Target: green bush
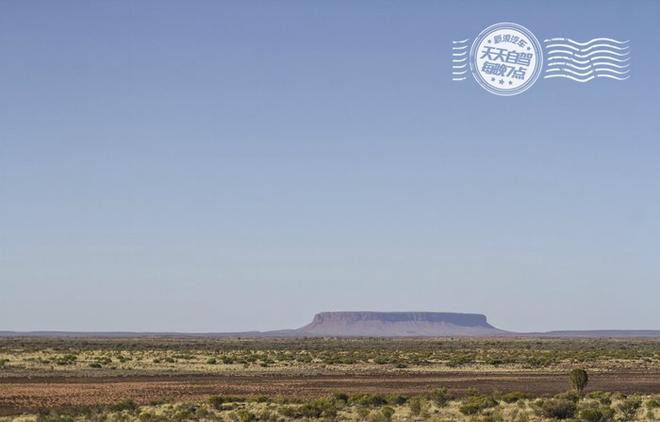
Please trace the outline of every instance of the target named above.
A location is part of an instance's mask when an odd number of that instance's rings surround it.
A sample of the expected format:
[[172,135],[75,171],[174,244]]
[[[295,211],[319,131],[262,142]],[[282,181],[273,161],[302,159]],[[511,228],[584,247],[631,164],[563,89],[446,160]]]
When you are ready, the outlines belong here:
[[245,400],[239,397],[227,396],[219,396],[210,396],[207,400],[210,405],[217,410],[227,410],[227,407],[224,406],[225,403],[238,402],[242,402]]
[[556,398],[543,401],[541,405],[541,412],[543,416],[547,418],[562,419],[568,419],[574,417],[577,409],[576,403],[570,400],[566,399],[558,399]]
[[650,399],[646,404],[646,406],[648,410],[652,410],[658,408],[660,408],[660,399]]
[[392,407],[386,406],[381,410],[381,411],[383,415],[388,421],[391,420],[392,416],[394,415],[395,411]]
[[334,418],[337,413],[337,404],[334,399],[326,398],[322,398],[303,404],[300,410],[303,417],[317,417],[322,416],[330,418]]
[[236,411],[236,416],[238,417],[238,421],[241,422],[252,422],[257,420],[257,416],[248,411],[244,409],[240,410]]
[[356,404],[361,406],[370,407],[376,407],[381,406],[388,403],[384,396],[380,395],[363,394],[357,395],[352,397],[350,401],[352,404]]
[[321,408],[311,403],[307,403],[303,405],[298,409],[300,416],[304,417],[313,418],[318,418],[322,415],[323,411]]
[[589,422],[612,422],[614,413],[612,409],[608,407],[591,407],[583,409],[579,413],[579,417],[580,421]]
[[348,403],[349,399],[349,396],[345,393],[335,393],[333,397],[334,397],[335,401],[340,401],[346,403]]
[[473,415],[477,414],[483,410],[486,409],[498,406],[498,402],[489,396],[479,395],[470,395],[463,400],[459,408],[460,412],[466,415]]
[[412,414],[416,416],[420,415],[420,414],[422,410],[422,402],[420,398],[419,397],[415,397],[409,400],[408,401],[408,405]]
[[55,363],[62,366],[67,365],[71,365],[75,364],[78,358],[76,355],[72,354],[66,354],[55,359]]
[[429,398],[433,403],[439,407],[444,407],[449,400],[449,396],[448,391],[446,387],[442,387],[434,390],[429,396]]
[[521,392],[516,391],[512,392],[506,393],[501,396],[501,400],[507,403],[514,403],[529,398],[528,394]]
[[283,416],[291,418],[320,418],[322,417],[332,419],[336,417],[338,408],[338,404],[334,398],[324,398],[307,402],[297,407],[295,406],[286,406],[278,409],[279,413]]
[[296,417],[298,413],[296,408],[292,406],[283,406],[278,409],[278,411],[282,416],[291,418]]
[[576,403],[580,400],[580,397],[576,392],[572,391],[566,391],[568,392],[560,393],[554,396],[555,399],[564,400],[568,400],[573,402]]
[[383,411],[374,411],[369,414],[367,421],[370,422],[388,422],[392,419],[388,419],[382,412]]
[[366,408],[362,407],[357,409],[357,413],[360,419],[361,420],[365,420],[369,414],[371,412]]
[[482,418],[481,417],[481,422],[504,422],[504,418],[501,412],[497,411],[498,412],[491,412],[484,414]]
[[127,411],[131,412],[137,410],[138,406],[133,400],[127,399],[119,402],[111,406],[110,405],[110,410],[119,412],[122,411]]
[[621,412],[623,420],[626,421],[634,420],[636,417],[639,410],[641,406],[641,399],[637,397],[633,397],[623,400],[617,407],[620,412]]
[[408,401],[408,397],[403,395],[399,395],[391,394],[393,395],[388,395],[386,398],[387,404],[393,405],[397,405],[399,406],[404,404]]
[[74,417],[70,415],[46,414],[48,415],[40,415],[36,418],[37,422],[74,422]]
[[608,406],[612,403],[611,394],[612,393],[600,391],[597,391],[589,393],[587,397],[598,401],[600,404]]

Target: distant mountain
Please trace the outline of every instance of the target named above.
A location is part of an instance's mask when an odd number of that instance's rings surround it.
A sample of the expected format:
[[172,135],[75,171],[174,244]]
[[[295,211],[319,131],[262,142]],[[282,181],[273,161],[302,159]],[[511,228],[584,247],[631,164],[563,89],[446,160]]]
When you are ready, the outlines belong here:
[[371,336],[375,337],[436,336],[489,336],[507,334],[502,330],[498,329],[489,324],[485,315],[477,314],[422,312],[324,312],[315,315],[311,323],[294,331],[294,335],[313,336]]
[[406,337],[493,336],[538,337],[573,337],[596,338],[618,337],[627,338],[635,337],[660,338],[660,330],[576,330],[521,333],[506,331],[495,327],[488,323],[486,316],[481,314],[429,312],[323,312],[315,315],[312,322],[300,328],[261,332],[257,331],[216,333],[148,332],[85,332],[63,331],[34,331],[28,332],[0,331],[0,337],[17,336],[46,337],[313,337],[317,336],[340,337]]

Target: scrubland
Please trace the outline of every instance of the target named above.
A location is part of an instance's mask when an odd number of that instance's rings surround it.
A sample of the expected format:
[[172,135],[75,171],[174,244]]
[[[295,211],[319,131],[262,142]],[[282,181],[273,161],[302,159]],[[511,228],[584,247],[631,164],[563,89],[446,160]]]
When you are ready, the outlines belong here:
[[586,367],[594,371],[603,371],[619,369],[660,369],[660,339],[600,339],[510,338],[386,339],[326,339],[322,338],[290,339],[256,339],[192,338],[82,339],[22,338],[0,339],[0,377],[12,374],[36,373],[40,375],[55,374],[59,375],[89,373],[185,373],[266,372],[295,372],[314,371],[341,372],[397,370],[417,371],[492,370],[525,370],[565,371],[575,366]]
[[[564,420],[601,422],[614,421],[660,421],[660,340],[642,339],[482,338],[390,339],[285,338],[279,339],[182,337],[147,338],[0,338],[0,421],[277,421],[300,420],[392,421],[539,421]],[[578,367],[589,375],[583,390],[578,391],[567,375]]]

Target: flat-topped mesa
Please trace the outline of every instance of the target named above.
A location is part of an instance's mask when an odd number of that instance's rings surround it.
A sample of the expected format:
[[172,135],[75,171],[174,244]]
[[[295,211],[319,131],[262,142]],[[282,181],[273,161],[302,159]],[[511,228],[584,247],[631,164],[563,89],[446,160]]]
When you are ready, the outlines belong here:
[[490,328],[495,328],[487,323],[487,317],[482,314],[452,313],[435,312],[322,312],[315,315],[312,324],[330,321],[374,321],[393,322],[416,321],[422,321],[440,323],[449,323],[461,326],[480,326]]
[[489,324],[485,315],[479,314],[448,313],[434,312],[323,312],[316,315],[311,323],[297,330],[300,335],[351,336],[446,336],[497,335],[506,333]]

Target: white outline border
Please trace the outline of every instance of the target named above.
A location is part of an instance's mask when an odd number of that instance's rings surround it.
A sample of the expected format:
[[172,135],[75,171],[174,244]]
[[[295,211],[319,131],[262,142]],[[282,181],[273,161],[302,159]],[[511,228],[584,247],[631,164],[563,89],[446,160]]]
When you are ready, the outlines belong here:
[[[511,96],[519,94],[527,90],[538,80],[543,68],[543,50],[539,41],[530,30],[518,24],[510,22],[501,22],[489,26],[480,32],[473,42],[470,51],[469,58],[470,68],[474,78],[480,86],[489,92],[501,96]],[[475,54],[476,46],[479,45],[484,38],[495,29],[501,29],[504,28],[509,28],[517,30],[525,34],[531,41],[537,51],[537,66],[532,77],[521,86],[513,90],[500,90],[491,86],[485,82],[478,69],[475,69]]]

